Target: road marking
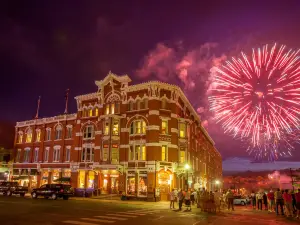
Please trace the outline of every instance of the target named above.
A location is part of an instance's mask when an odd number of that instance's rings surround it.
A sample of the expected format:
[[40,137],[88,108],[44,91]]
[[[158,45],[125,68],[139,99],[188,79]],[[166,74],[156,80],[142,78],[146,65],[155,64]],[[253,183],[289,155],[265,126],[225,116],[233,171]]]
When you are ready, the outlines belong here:
[[72,224],[79,225],[96,225],[98,224],[85,222],[79,221],[74,221],[68,220],[70,221],[62,221],[62,223]]
[[121,216],[131,218],[135,218],[138,216],[132,215],[122,215],[114,213],[115,214],[107,214],[105,215],[114,216]]
[[110,223],[115,223],[116,221],[103,220],[99,219],[87,218],[80,218],[83,220],[92,221],[90,222],[95,222]]
[[142,216],[146,215],[146,214],[131,212],[119,212],[117,213],[124,214],[135,215]]
[[159,216],[161,217],[151,220],[154,221],[159,220],[160,219],[164,217],[165,216]]
[[102,218],[111,219],[123,221],[125,220],[129,220],[126,218],[122,218],[110,216],[95,216],[93,217]]

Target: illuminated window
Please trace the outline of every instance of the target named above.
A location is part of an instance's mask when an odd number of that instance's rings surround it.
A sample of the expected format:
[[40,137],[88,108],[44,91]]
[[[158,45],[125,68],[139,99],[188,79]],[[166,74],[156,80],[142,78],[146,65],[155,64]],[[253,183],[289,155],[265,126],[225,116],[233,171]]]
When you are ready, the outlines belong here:
[[111,105],[111,114],[115,114],[115,104],[113,102]]
[[166,120],[162,120],[161,129],[161,133],[163,134],[167,134],[168,132],[167,133],[168,127],[168,121]]
[[145,134],[146,132],[146,122],[144,121],[142,121],[142,133]]
[[20,132],[18,135],[18,143],[22,143],[23,141],[23,132]]
[[93,162],[94,160],[94,152],[93,148],[89,147],[84,147],[82,151],[82,155],[81,160],[83,162]]
[[72,137],[72,127],[70,126],[68,126],[67,129],[66,139],[71,139]]
[[57,127],[56,125],[55,135],[55,139],[58,140],[62,139],[62,128],[59,124]]
[[119,121],[118,120],[114,120],[113,123],[113,135],[119,135]]
[[38,129],[37,131],[36,129],[36,142],[40,142],[41,132],[42,131]]
[[114,164],[119,162],[119,152],[117,148],[112,148],[111,155],[111,162]]
[[140,160],[146,160],[146,147],[143,145],[141,149],[141,156]]
[[106,112],[107,116],[109,114],[109,110],[110,108],[108,103],[106,106]]
[[32,131],[33,130],[29,129],[28,130],[26,133],[26,143],[31,143],[32,141]]
[[99,115],[99,111],[98,108],[95,108],[95,116],[98,116]]
[[186,125],[183,123],[179,123],[179,134],[180,138],[185,138],[186,136]]
[[93,125],[90,125],[86,126],[84,133],[84,138],[93,138],[94,136],[94,126]]
[[54,148],[53,151],[53,162],[59,162],[60,158],[60,148]]
[[185,151],[180,151],[180,163],[184,163],[185,161]]
[[107,161],[108,159],[108,149],[106,148],[105,147],[102,151],[103,155],[102,156],[103,161]]
[[196,163],[195,168],[197,172],[199,169],[199,161],[197,157],[196,158]]
[[167,146],[163,145],[161,149],[161,157],[162,161],[166,161],[167,159],[166,155],[167,157]]
[[142,128],[142,124],[141,121],[136,121],[135,124],[135,132],[136,134],[140,134],[142,129],[140,128]]
[[104,135],[109,135],[109,129],[110,131],[109,126],[109,122],[105,122],[104,133]]
[[83,111],[83,117],[87,117],[87,110],[85,108]]
[[45,139],[46,141],[50,141],[51,139],[51,128],[47,128],[46,133]]
[[88,111],[88,116],[91,117],[93,116],[93,111],[94,110],[90,109]]

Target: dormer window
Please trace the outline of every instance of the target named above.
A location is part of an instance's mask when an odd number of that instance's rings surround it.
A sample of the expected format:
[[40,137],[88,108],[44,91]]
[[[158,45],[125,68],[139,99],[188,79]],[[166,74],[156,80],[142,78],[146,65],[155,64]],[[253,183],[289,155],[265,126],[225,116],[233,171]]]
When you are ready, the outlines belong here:
[[28,129],[26,133],[26,143],[31,143],[32,141],[32,130],[30,129]]
[[98,116],[99,115],[99,111],[98,108],[95,108],[95,116]]
[[23,132],[19,132],[18,135],[18,143],[22,143],[23,141]]
[[41,130],[37,129],[36,132],[36,142],[40,142],[41,132]]
[[93,116],[93,109],[89,109],[88,112],[88,116],[91,117]]
[[46,133],[46,138],[45,139],[46,141],[50,141],[51,139],[51,128],[47,128]]
[[140,110],[140,100],[137,100],[136,103],[136,109],[139,110]]

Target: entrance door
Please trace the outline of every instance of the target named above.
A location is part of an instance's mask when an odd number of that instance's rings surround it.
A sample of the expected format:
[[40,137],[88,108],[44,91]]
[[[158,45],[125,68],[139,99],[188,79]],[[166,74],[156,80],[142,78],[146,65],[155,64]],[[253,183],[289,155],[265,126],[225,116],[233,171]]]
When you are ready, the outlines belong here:
[[163,171],[158,174],[159,188],[160,188],[161,200],[163,201],[167,201],[169,197],[170,187],[170,182],[171,184],[169,172]]

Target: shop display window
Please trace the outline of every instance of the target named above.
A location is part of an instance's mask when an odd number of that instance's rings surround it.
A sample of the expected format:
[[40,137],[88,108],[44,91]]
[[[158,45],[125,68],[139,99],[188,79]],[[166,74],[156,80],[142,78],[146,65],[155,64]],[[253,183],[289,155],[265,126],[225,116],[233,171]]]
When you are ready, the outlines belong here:
[[138,191],[138,195],[141,196],[142,196],[146,197],[147,195],[147,177],[139,177]]
[[79,173],[79,187],[81,188],[85,188],[85,171],[83,170],[82,169]]
[[94,188],[94,182],[95,176],[93,171],[89,171],[88,176],[88,188]]
[[127,194],[130,195],[136,195],[135,184],[135,177],[128,177],[127,180]]

